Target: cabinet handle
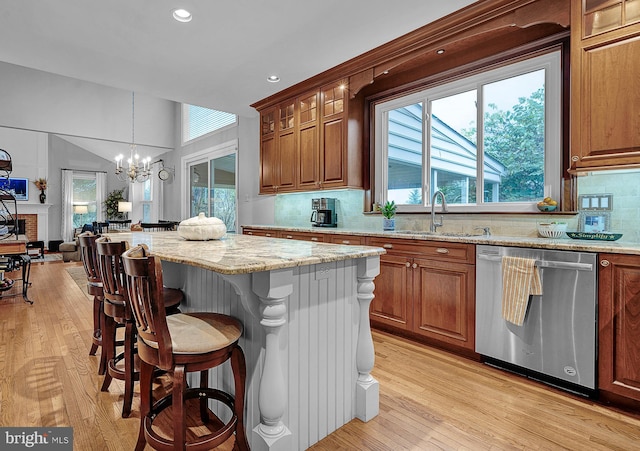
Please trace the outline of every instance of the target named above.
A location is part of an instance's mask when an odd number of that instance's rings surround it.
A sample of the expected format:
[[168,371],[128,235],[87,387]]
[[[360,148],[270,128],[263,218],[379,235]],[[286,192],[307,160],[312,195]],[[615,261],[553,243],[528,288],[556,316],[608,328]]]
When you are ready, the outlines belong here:
[[601,266],[604,267],[608,267],[610,264],[611,263],[607,260],[601,260],[600,263]]
[[382,247],[386,249],[392,249],[393,247],[393,245],[389,243],[385,244],[384,243]]
[[408,269],[411,265],[410,262],[407,261],[405,264]]
[[437,248],[436,251],[438,253],[444,254],[448,254],[449,252],[450,251],[446,248]]
[[312,236],[311,241],[317,241],[320,240],[316,237],[313,237]]
[[287,239],[291,239],[294,237],[291,235],[287,235],[286,237]]
[[412,266],[413,270],[414,269],[418,267],[417,263],[413,263]]

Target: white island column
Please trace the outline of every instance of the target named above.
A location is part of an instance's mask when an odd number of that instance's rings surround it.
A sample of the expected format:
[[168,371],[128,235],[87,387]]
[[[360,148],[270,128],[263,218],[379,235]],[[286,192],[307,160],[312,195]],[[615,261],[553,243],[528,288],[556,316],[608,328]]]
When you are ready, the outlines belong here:
[[359,327],[356,358],[356,363],[358,374],[356,393],[356,415],[360,420],[367,422],[379,413],[379,382],[370,374],[374,366],[375,355],[369,320],[369,312],[370,304],[374,297],[374,278],[378,275],[380,270],[379,257],[370,257],[358,260],[357,279],[357,296],[359,304]]
[[287,394],[280,356],[279,345],[280,341],[279,336],[282,328],[287,322],[287,311],[286,302],[293,289],[293,269],[255,273],[252,277],[252,290],[260,300],[260,323],[266,332],[264,366],[259,386],[259,395],[258,402],[260,413],[260,423],[253,430],[260,438],[260,449],[281,450],[291,449],[285,438],[292,434],[282,421],[285,412],[287,401]]

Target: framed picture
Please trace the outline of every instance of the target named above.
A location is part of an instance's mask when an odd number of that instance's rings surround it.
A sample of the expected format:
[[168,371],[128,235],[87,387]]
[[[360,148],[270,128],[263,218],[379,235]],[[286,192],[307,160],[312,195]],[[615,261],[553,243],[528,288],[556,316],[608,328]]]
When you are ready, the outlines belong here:
[[0,189],[8,192],[12,194],[16,200],[28,201],[28,194],[29,180],[25,178],[12,178],[4,179],[0,178]]
[[609,231],[610,221],[610,213],[599,211],[581,211],[579,218],[579,231],[584,232],[596,233],[601,232]]

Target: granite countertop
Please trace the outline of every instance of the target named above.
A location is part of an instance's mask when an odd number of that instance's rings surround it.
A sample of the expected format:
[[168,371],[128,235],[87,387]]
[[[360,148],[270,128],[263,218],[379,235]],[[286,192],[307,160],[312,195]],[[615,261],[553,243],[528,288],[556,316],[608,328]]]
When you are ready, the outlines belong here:
[[567,237],[563,238],[547,238],[491,235],[487,237],[481,234],[473,235],[462,233],[453,233],[441,232],[433,233],[421,231],[378,231],[338,228],[296,227],[260,225],[246,225],[247,228],[277,230],[296,232],[310,232],[314,233],[368,236],[449,242],[522,247],[604,253],[611,253],[640,255],[640,242],[624,241],[624,235],[619,241],[604,241],[572,239]]
[[122,232],[104,234],[115,240],[121,241],[126,240],[132,246],[145,243],[152,253],[163,260],[195,266],[223,274],[242,274],[279,269],[373,256],[386,253],[384,249],[370,246],[353,246],[259,237],[229,233],[219,240],[201,241],[188,241],[182,238],[174,231],[167,232]]

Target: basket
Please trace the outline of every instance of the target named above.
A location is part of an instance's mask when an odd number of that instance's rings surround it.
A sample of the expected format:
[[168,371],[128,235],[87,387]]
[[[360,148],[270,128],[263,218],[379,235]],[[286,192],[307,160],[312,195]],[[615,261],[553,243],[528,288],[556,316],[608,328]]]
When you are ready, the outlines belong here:
[[567,227],[567,223],[541,223],[537,225],[539,236],[547,238],[559,238],[563,237],[566,231]]

